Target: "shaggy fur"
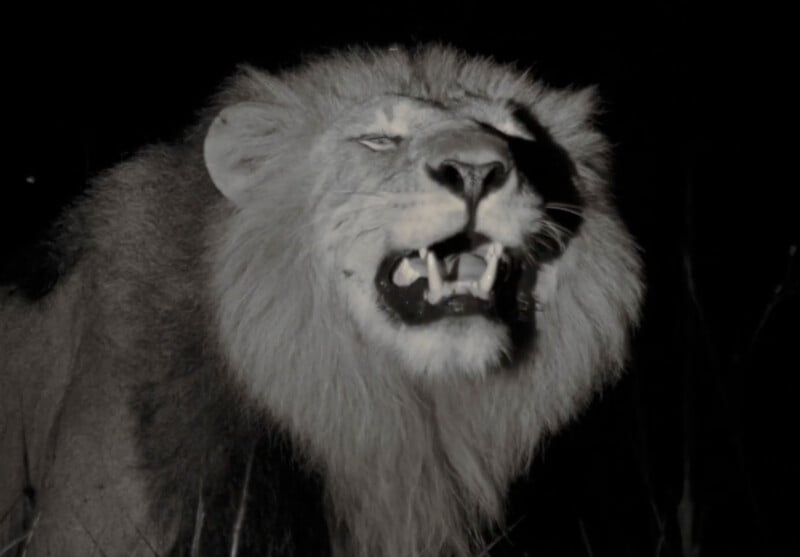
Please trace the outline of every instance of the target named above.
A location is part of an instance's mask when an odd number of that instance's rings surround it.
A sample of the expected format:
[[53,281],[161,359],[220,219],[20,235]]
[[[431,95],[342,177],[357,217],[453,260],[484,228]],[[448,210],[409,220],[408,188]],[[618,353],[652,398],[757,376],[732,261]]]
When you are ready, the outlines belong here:
[[[416,50],[354,51],[325,58],[275,77],[248,67],[227,83],[198,127],[181,143],[150,148],[101,177],[61,223],[62,278],[49,294],[33,303],[11,289],[0,301],[0,441],[4,457],[0,463],[0,510],[13,509],[0,525],[0,541],[36,524],[27,554],[83,555],[99,547],[105,554],[221,554],[236,544],[240,554],[368,556],[475,555],[483,549],[486,534],[502,523],[504,496],[511,480],[525,470],[539,439],[573,417],[593,394],[617,376],[624,359],[629,327],[636,322],[642,290],[636,247],[615,214],[607,190],[606,140],[593,128],[594,91],[553,91],[511,68],[438,46]],[[363,133],[436,137],[438,126],[472,126],[477,119],[510,136],[528,136],[555,165],[535,181],[525,174],[479,203],[474,221],[487,235],[523,251],[540,265],[535,319],[522,340],[503,325],[477,316],[447,319],[427,325],[404,326],[381,309],[372,279],[387,249],[423,247],[464,227],[464,203],[442,188],[433,188],[413,172],[426,151],[423,143],[395,155],[371,152],[351,139]],[[547,181],[565,186],[582,218],[573,231],[552,222],[554,250],[538,253],[528,240],[547,225]]]

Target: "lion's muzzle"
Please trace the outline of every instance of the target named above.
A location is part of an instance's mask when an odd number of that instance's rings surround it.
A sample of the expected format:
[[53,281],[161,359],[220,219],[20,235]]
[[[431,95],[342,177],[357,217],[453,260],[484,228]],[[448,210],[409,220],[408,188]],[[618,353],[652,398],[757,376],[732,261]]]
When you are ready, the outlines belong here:
[[497,239],[476,231],[476,217],[478,206],[492,194],[519,184],[516,165],[509,145],[510,137],[472,121],[451,122],[429,131],[429,135],[419,141],[417,148],[420,156],[421,174],[429,187],[445,189],[466,202],[467,219],[462,231],[416,249],[388,253],[377,270],[376,284],[384,309],[407,324],[424,324],[442,318],[477,314],[506,322],[529,321],[528,313],[532,306],[531,289],[536,273],[535,265],[516,248],[505,246]]

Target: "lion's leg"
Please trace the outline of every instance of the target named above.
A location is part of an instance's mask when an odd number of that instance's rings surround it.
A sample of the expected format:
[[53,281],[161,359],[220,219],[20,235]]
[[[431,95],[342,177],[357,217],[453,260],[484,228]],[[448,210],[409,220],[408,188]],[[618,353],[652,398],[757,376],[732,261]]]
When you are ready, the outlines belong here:
[[7,300],[2,310],[0,386],[0,548],[30,533],[29,539],[16,542],[27,546],[27,555],[151,555],[164,552],[163,539],[146,517],[147,501],[135,451],[133,430],[135,422],[128,403],[131,378],[123,365],[103,357],[102,340],[93,339],[91,334],[73,335],[72,331],[88,330],[81,326],[88,317],[67,282],[50,296],[33,304],[14,299]]

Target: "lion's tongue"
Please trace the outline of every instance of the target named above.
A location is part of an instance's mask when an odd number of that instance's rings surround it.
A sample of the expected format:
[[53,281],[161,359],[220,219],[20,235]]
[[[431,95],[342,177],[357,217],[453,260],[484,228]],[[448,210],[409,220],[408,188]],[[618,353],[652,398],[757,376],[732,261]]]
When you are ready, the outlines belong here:
[[486,269],[486,264],[483,259],[471,253],[461,253],[448,256],[444,259],[445,275],[446,280],[455,281],[476,281],[480,279]]

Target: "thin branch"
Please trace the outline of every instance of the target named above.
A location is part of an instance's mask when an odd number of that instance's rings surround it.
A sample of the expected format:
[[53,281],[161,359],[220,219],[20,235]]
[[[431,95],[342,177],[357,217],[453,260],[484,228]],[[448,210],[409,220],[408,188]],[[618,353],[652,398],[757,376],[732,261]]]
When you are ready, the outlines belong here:
[[158,552],[149,540],[135,523],[133,523],[133,526],[139,536],[144,542],[150,550],[155,557],[160,557]]
[[1,557],[7,553],[16,546],[27,539],[30,535],[30,531],[29,531],[22,534],[10,542],[0,549],[0,557]]
[[502,531],[500,535],[495,538],[492,542],[488,544],[484,550],[478,557],[487,557],[492,549],[503,539],[505,539],[509,541],[507,535],[521,523],[527,516],[527,514],[523,514],[513,523],[507,528]]
[[578,522],[582,540],[587,553],[588,557],[594,557],[594,555],[585,525],[582,519],[578,517]]
[[249,484],[255,453],[255,444],[253,444],[247,462],[244,481],[242,489],[241,497],[236,519],[234,526],[230,557],[236,557],[238,554],[242,525],[244,521]]
[[772,297],[764,310],[757,326],[751,338],[749,345],[749,349],[748,358],[751,357],[762,331],[775,308],[785,299],[793,295],[794,292],[791,286],[792,277],[794,270],[794,263],[796,259],[798,250],[796,245],[791,245],[788,251],[786,267],[783,279],[774,288]]
[[205,513],[203,495],[203,480],[201,479],[198,490],[198,501],[195,519],[195,523],[191,548],[190,553],[190,557],[199,557],[200,551],[201,536],[204,524],[205,517]]
[[23,544],[21,547],[20,557],[25,557],[29,545],[40,518],[40,513],[36,512],[38,513],[35,515],[30,528],[26,534],[24,540]]
[[15,499],[11,503],[9,507],[5,510],[3,512],[0,516],[0,523],[3,523],[9,517],[11,513],[15,508],[17,504],[24,495],[24,492],[19,492]]
[[84,524],[75,512],[73,510],[73,515],[78,523],[87,535],[91,541],[94,546],[102,557],[107,557],[107,554],[103,550],[98,541],[95,537]]
[[[694,412],[697,401],[692,385],[695,357],[692,350],[684,364],[682,387],[683,391],[682,404],[682,489],[680,499],[674,511],[683,557],[690,557],[700,554],[700,541],[695,530],[696,513],[695,490],[691,477],[695,437]],[[718,370],[718,361],[714,347],[711,342],[703,305],[695,278],[695,272],[693,263],[695,234],[694,219],[695,214],[693,205],[694,185],[693,175],[688,173],[684,200],[685,206],[685,245],[682,251],[682,267],[687,295],[694,318],[700,330],[707,358],[712,370]],[[662,532],[662,537],[659,541],[659,546],[663,547],[664,537]],[[687,317],[687,325],[691,325],[691,318]],[[691,326],[687,326],[687,331],[691,330]]]
[[694,505],[692,499],[692,493],[690,460],[687,452],[684,459],[684,473],[681,497],[677,507],[677,517],[682,553],[683,557],[693,557],[699,553],[699,549],[694,541]]

